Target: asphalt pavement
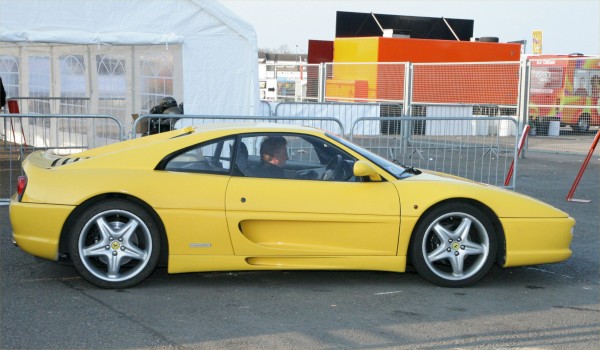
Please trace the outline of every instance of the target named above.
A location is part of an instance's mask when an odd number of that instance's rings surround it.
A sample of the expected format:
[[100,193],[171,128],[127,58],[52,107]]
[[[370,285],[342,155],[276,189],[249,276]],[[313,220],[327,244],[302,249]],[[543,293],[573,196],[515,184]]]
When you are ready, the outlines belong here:
[[495,268],[480,282],[471,288],[451,289],[437,287],[410,272],[404,274],[357,271],[292,271],[196,273],[168,275],[165,269],[158,269],[150,278],[134,288],[123,290],[101,290],[81,280],[70,265],[41,260],[22,252],[11,243],[8,207],[0,207],[0,349],[325,349],[338,348],[361,349],[598,349],[600,344],[600,227],[600,161],[597,150],[575,194],[575,198],[592,199],[591,203],[566,202],[565,198],[581,166],[584,156],[569,156],[528,152],[526,158],[519,161],[516,191],[533,196],[570,213],[577,221],[572,257],[563,263],[506,269]]

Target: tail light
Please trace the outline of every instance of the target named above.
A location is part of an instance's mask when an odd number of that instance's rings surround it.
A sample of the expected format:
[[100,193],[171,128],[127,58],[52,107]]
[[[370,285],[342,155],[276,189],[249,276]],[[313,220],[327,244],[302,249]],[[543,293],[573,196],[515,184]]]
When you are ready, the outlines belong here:
[[18,199],[20,202],[22,198],[27,184],[27,177],[23,176],[19,176],[17,182],[17,193]]

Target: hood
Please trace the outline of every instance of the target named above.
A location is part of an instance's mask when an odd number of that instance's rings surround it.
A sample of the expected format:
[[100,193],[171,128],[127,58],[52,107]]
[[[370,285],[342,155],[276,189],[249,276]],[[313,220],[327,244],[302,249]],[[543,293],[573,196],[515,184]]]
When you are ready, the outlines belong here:
[[567,213],[535,198],[510,190],[487,184],[480,183],[448,174],[424,171],[422,174],[404,179],[395,181],[394,183],[399,193],[402,205],[403,215],[420,216],[426,210],[437,203],[447,200],[465,200],[478,202],[488,207],[500,217],[509,218],[547,218],[568,217]]

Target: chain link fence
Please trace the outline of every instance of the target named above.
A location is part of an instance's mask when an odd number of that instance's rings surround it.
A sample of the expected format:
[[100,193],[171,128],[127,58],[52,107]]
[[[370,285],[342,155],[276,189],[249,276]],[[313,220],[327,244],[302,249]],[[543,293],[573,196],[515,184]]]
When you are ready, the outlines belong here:
[[527,61],[526,71],[527,89],[524,95],[527,117],[527,121],[531,127],[531,131],[527,146],[530,151],[582,154],[586,153],[600,125],[600,57],[559,57],[546,55],[532,58]]
[[[528,123],[532,128],[525,150],[537,152],[572,154],[585,154],[600,125],[600,95],[600,57],[547,55],[526,57],[519,61],[501,62],[421,63],[392,62],[360,63],[335,62],[309,66],[303,63],[289,65],[288,72],[295,71],[298,79],[300,69],[312,72],[304,76],[307,94],[294,96],[293,101],[300,102],[379,103],[391,103],[402,111],[392,116],[408,115],[418,117],[424,117],[440,113],[436,105],[461,107],[472,106],[472,114],[457,115],[461,117],[478,116],[513,117],[521,130]],[[267,98],[274,110],[279,102],[289,103],[290,99]],[[395,120],[388,120],[385,127],[397,128]],[[457,111],[448,111],[447,116],[454,116]],[[413,127],[420,129],[424,122]]]

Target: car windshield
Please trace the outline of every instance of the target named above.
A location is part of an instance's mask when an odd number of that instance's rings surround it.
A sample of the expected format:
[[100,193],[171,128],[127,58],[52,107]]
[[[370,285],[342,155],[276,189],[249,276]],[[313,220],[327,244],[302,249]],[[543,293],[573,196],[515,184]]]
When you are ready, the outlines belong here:
[[329,134],[325,134],[329,137],[358,153],[389,173],[393,176],[398,179],[407,177],[416,174],[421,173],[413,169],[405,167],[387,160],[384,158],[360,147],[354,144],[349,141],[339,137]]

